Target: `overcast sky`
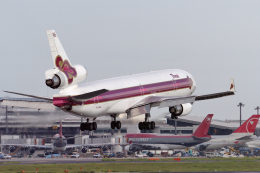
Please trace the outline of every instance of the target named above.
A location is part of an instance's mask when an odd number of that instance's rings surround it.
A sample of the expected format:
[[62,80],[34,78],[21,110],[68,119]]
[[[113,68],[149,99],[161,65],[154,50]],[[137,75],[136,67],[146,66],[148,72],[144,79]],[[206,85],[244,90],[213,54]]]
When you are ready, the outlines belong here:
[[[82,64],[88,69],[88,78],[82,83],[125,75],[165,69],[182,69],[192,74],[197,84],[196,95],[220,92],[229,90],[230,78],[234,78],[236,86],[236,95],[212,100],[195,102],[191,115],[205,116],[209,113],[215,113],[214,119],[239,119],[239,113],[238,103],[242,102],[246,105],[242,110],[243,120],[257,112],[253,109],[260,104],[260,92],[259,88],[260,84],[259,70],[260,64],[260,1],[182,1],[151,1],[131,1],[110,1],[106,0],[102,1],[67,1],[63,0],[25,1],[0,0],[0,49],[1,67],[0,96],[18,97],[1,91],[7,90],[42,96],[47,96],[47,88],[45,84],[44,74],[46,70],[54,67],[47,38],[46,30],[55,29],[72,64]],[[51,97],[57,90],[48,89],[48,96]],[[152,113],[158,115],[157,108],[153,108]]]

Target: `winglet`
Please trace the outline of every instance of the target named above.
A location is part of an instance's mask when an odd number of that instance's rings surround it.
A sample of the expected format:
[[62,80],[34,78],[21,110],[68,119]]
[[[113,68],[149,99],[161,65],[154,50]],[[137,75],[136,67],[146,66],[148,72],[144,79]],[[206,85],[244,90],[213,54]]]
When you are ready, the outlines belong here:
[[232,77],[230,80],[230,91],[235,92],[236,92],[235,89],[234,79]]
[[207,135],[211,122],[213,115],[214,114],[208,114],[205,118],[201,123],[197,129],[193,134],[193,136],[200,138],[201,137],[207,137]]

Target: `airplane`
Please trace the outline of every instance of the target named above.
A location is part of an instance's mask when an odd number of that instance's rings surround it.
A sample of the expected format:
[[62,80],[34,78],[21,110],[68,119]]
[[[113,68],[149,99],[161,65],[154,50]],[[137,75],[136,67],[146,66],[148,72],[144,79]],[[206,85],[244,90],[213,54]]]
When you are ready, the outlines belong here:
[[60,124],[59,133],[54,135],[51,139],[53,140],[52,144],[50,145],[38,145],[20,144],[0,144],[0,146],[12,146],[9,148],[10,152],[14,152],[16,148],[21,146],[24,147],[30,147],[29,149],[29,153],[32,154],[35,152],[35,148],[42,148],[46,150],[51,150],[55,152],[59,152],[64,153],[66,149],[70,148],[83,147],[82,149],[82,153],[86,153],[87,151],[87,147],[92,146],[104,146],[113,145],[117,145],[117,143],[105,143],[87,144],[81,145],[67,144],[67,140],[70,139],[76,138],[82,136],[78,136],[66,138],[62,135],[62,121],[60,121]]
[[126,134],[126,140],[128,141],[129,145],[125,146],[125,150],[133,152],[133,151],[148,150],[166,150],[181,149],[185,149],[210,140],[211,136],[207,135],[208,131],[213,115],[214,114],[208,114],[196,130],[192,135],[182,135],[160,134]]
[[160,108],[169,107],[169,111],[172,119],[176,119],[180,116],[184,116],[188,114],[192,111],[193,103],[196,101],[211,99],[233,95],[235,94],[235,89],[234,80],[230,78],[230,91],[204,95],[192,95],[196,88],[196,83],[192,75],[184,70],[174,69],[170,69],[150,72],[120,77],[91,82],[79,86],[78,84],[86,78],[88,73],[85,67],[81,65],[72,65],[58,37],[57,33],[53,30],[48,30],[47,33],[54,65],[54,68],[50,69],[45,72],[45,82],[47,86],[53,89],[59,89],[59,93],[53,95],[53,98],[49,98],[14,92],[4,91],[5,92],[40,99],[44,101],[3,100],[2,105],[42,109],[56,110],[58,109],[70,114],[76,116],[86,119],[86,123],[81,123],[80,128],[82,131],[87,130],[97,130],[96,118],[103,116],[111,116],[111,129],[121,129],[121,122],[115,119],[121,114],[127,114],[127,119],[144,114],[144,121],[138,124],[139,129],[155,129],[155,121],[149,121],[151,108],[156,107]]
[[257,126],[260,115],[253,115],[239,127],[231,134],[230,135],[212,136],[214,135],[210,136],[213,138],[210,141],[199,144],[192,148],[198,151],[204,151],[211,150],[220,149],[227,146],[232,147],[239,147],[245,145],[247,142],[252,141],[252,137],[255,131],[256,126]]

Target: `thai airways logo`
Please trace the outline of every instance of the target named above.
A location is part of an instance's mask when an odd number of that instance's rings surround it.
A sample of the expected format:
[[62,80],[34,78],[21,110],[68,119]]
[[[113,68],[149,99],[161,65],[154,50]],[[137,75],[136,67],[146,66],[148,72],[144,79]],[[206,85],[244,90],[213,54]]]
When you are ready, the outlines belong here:
[[179,78],[178,74],[175,75],[171,74],[170,75],[174,78]]
[[211,119],[212,118],[209,117],[205,118],[205,120],[206,124],[210,124],[211,120]]
[[53,37],[57,37],[56,33],[54,33],[56,32],[52,33]]
[[55,60],[55,64],[57,68],[65,74],[68,80],[68,84],[71,84],[73,82],[73,78],[77,77],[77,73],[76,69],[72,67],[68,61],[66,60],[63,61],[62,57],[59,55],[58,55]]

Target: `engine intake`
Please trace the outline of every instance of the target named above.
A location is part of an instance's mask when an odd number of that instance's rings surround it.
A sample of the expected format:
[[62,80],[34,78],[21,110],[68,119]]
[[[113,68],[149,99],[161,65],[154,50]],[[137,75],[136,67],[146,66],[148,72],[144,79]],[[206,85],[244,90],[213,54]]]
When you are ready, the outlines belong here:
[[51,78],[53,79],[47,79],[46,81],[46,85],[54,89],[59,87],[61,83],[61,80],[59,76],[57,75],[55,75]]
[[36,151],[35,150],[34,148],[30,148],[29,151],[30,154],[32,154]]
[[83,148],[82,149],[82,153],[86,153],[87,152],[87,148],[85,147]]
[[12,146],[9,148],[10,152],[14,152],[15,151],[15,147],[13,146]]
[[181,115],[183,112],[183,106],[181,105],[175,105],[177,106],[169,107],[169,111],[172,115],[177,116]]

